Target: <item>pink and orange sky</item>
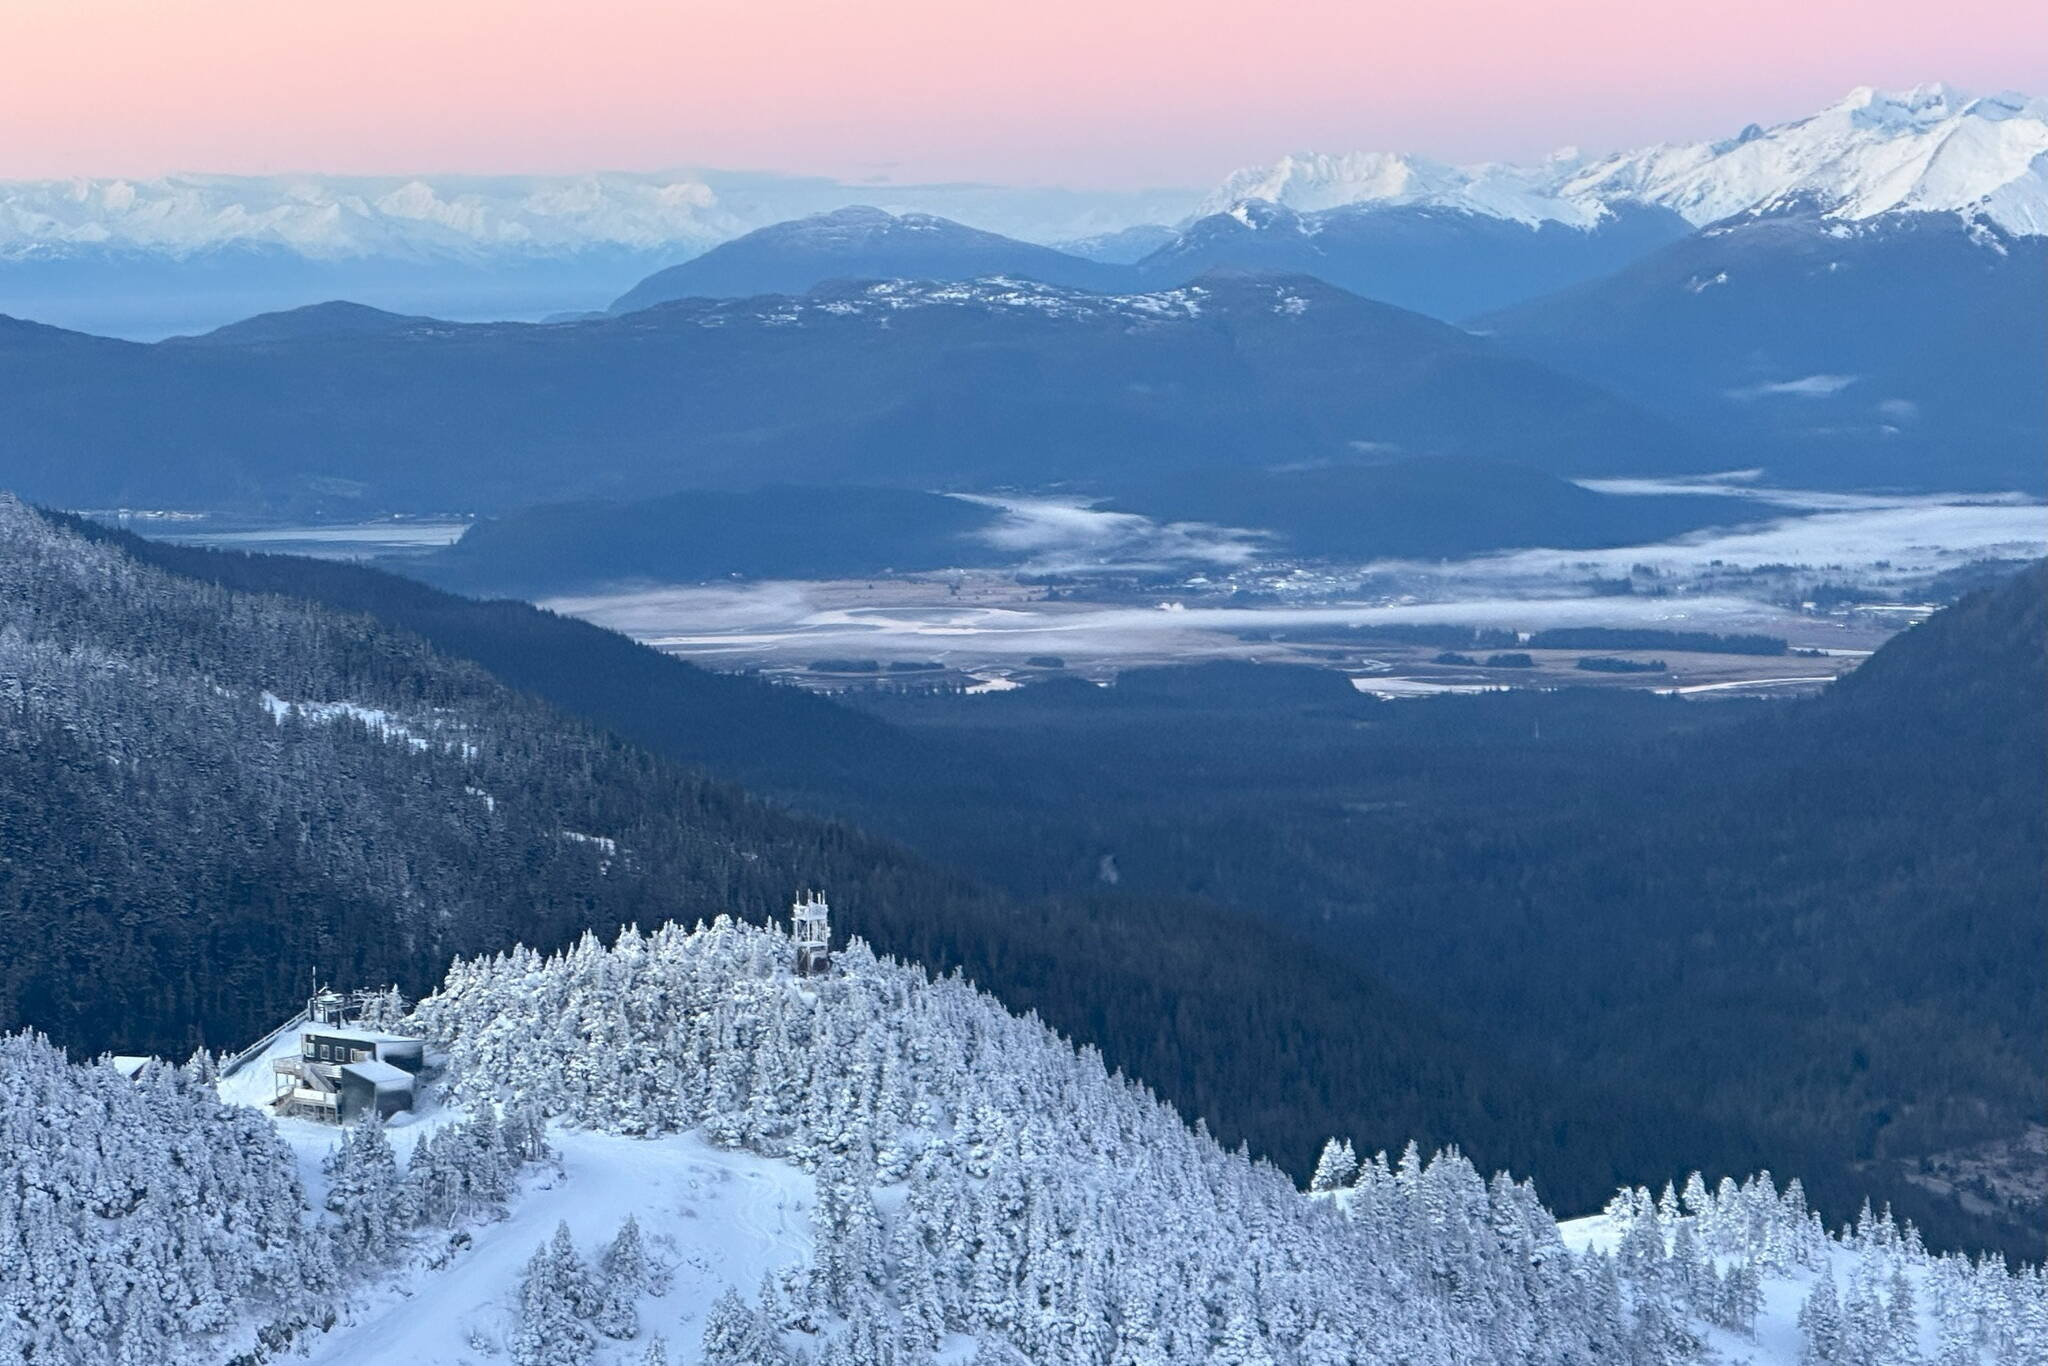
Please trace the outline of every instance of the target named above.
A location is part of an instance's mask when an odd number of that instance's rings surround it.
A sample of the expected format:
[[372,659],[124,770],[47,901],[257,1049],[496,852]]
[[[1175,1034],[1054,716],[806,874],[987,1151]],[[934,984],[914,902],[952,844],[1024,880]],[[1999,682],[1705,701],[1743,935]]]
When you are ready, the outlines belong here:
[[1714,135],[1812,111],[1860,83],[1894,87],[1940,78],[1969,89],[2048,90],[2048,6],[2032,0],[1572,0],[1518,5],[1452,0],[771,0],[0,0],[0,178],[154,174],[172,171],[562,171],[707,166],[868,177],[1110,185],[1208,184],[1232,168],[1292,150],[1404,150],[1452,159],[1527,158],[1568,142],[1590,150]]

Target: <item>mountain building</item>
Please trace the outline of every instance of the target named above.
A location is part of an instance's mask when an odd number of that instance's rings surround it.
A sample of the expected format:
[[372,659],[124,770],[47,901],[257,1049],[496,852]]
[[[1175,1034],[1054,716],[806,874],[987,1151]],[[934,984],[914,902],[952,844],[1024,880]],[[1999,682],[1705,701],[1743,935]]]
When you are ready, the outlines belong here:
[[363,1027],[359,1016],[368,999],[365,993],[340,993],[320,992],[308,1001],[295,1054],[273,1059],[272,1068],[278,1091],[271,1104],[277,1114],[346,1124],[374,1114],[379,1120],[413,1108],[424,1057],[422,1040]]

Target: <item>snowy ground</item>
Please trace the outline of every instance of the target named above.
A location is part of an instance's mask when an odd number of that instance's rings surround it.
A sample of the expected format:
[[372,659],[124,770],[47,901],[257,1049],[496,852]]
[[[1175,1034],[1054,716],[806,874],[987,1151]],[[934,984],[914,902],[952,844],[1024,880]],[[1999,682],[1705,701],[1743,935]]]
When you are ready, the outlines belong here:
[[[1752,1338],[1709,1326],[1705,1331],[1709,1347],[1719,1360],[1733,1366],[1800,1366],[1802,1341],[1796,1320],[1817,1276],[1814,1272],[1799,1270],[1787,1275],[1767,1275],[1762,1282],[1763,1304]],[[1612,1253],[1620,1241],[1620,1232],[1606,1215],[1559,1222],[1559,1230],[1567,1246],[1575,1252],[1597,1249]],[[1934,1361],[1937,1343],[1923,1271],[1911,1270],[1907,1273],[1917,1297],[1922,1360]],[[1838,1244],[1830,1249],[1831,1269],[1838,1286],[1847,1288],[1857,1258],[1855,1253]],[[1721,1257],[1718,1264],[1725,1270],[1731,1262]]]
[[[447,1234],[421,1229],[410,1264],[345,1297],[336,1329],[311,1343],[308,1361],[326,1366],[466,1366],[505,1360],[504,1345],[515,1322],[522,1270],[536,1248],[565,1221],[587,1261],[592,1261],[629,1214],[638,1218],[651,1255],[673,1273],[667,1293],[640,1301],[641,1338],[600,1347],[595,1366],[623,1366],[638,1361],[652,1333],[666,1337],[672,1362],[695,1360],[705,1312],[728,1285],[752,1299],[765,1273],[808,1257],[814,1179],[789,1163],[715,1149],[694,1134],[656,1139],[627,1138],[555,1128],[549,1132],[559,1161],[528,1169],[506,1219],[465,1228],[469,1245],[453,1251]],[[320,1166],[338,1140],[338,1128],[311,1120],[279,1119],[276,1127],[298,1158],[309,1201],[322,1204],[327,1182]],[[265,1108],[273,1092],[271,1059],[295,1052],[297,1032],[290,1032],[219,1085],[224,1100]],[[387,1134],[402,1163],[421,1136],[459,1116],[435,1107],[430,1086],[419,1114],[396,1117]]]
[[419,1267],[402,1273],[389,1286],[353,1297],[335,1331],[315,1346],[309,1360],[329,1366],[449,1366],[499,1359],[517,1317],[517,1297],[525,1263],[564,1221],[590,1261],[630,1214],[639,1220],[653,1257],[673,1269],[673,1283],[664,1296],[642,1298],[640,1340],[606,1345],[597,1363],[637,1361],[651,1333],[667,1337],[673,1362],[695,1360],[704,1314],[727,1285],[751,1297],[765,1273],[808,1256],[812,1180],[790,1164],[712,1149],[695,1136],[642,1140],[557,1130],[551,1134],[560,1166],[527,1177],[507,1219],[466,1230],[472,1241],[437,1269],[430,1265],[447,1248],[423,1233]]

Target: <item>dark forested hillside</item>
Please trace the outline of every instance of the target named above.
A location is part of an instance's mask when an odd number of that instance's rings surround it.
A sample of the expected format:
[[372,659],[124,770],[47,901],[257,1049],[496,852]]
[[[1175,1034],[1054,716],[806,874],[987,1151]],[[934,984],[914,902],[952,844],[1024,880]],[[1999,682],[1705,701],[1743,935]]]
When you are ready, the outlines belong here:
[[1775,1142],[1827,1154],[1803,1167],[1823,1197],[1840,1201],[1873,1184],[1951,1237],[2010,1240],[2038,1255],[2038,1185],[1996,1191],[2007,1213],[1978,1223],[1923,1186],[1958,1150],[2015,1145],[2044,1115],[2044,833],[2048,807],[2046,572],[2038,568],[1901,636],[1820,700],[1783,706],[1530,694],[1380,704],[1341,693],[1292,699],[1218,675],[1203,688],[1030,689],[997,697],[876,698],[876,713],[974,748],[1011,777],[1003,820],[967,812],[941,792],[870,795],[859,819],[1015,886],[1048,891],[1090,880],[1109,856],[1125,889],[1195,892],[1353,946],[1409,993],[1535,1066],[1685,1096]]
[[2048,238],[2014,235],[1955,214],[1901,213],[1848,226],[1833,216],[1785,211],[1737,218],[1672,243],[1614,273],[1482,318],[1475,325],[1511,349],[1593,380],[1733,443],[1784,481],[2040,490],[2048,389],[2040,359],[2048,350]]
[[1197,520],[1274,532],[1279,548],[1301,555],[1342,560],[1450,556],[1523,546],[1576,548],[1658,541],[1708,525],[1741,523],[1756,518],[1755,506],[1737,498],[1693,495],[1613,496],[1519,464],[1455,458],[1437,458],[1263,469],[1222,468],[1113,481],[1114,507],[1164,521]]
[[[540,597],[620,584],[674,584],[741,578],[845,578],[957,568],[1027,567],[1039,547],[1000,536],[1010,515],[988,503],[914,489],[774,486],[740,491],[702,489],[631,501],[545,504],[473,523],[454,546],[406,560],[403,572],[462,592]],[[1265,469],[1179,470],[1101,482],[1105,511],[1132,513],[1163,524],[1189,521],[1256,529],[1273,552],[1359,562],[1382,557],[1437,557],[1522,546],[1583,547],[1651,542],[1710,525],[1739,524],[1758,516],[1754,501],[1711,495],[1611,495],[1516,464],[1448,458]]]
[[[414,993],[438,979],[450,956],[728,910],[755,920],[782,914],[794,887],[828,887],[841,923],[884,950],[968,975],[1142,1077],[1232,1143],[1245,1140],[1303,1174],[1329,1132],[1377,1145],[1459,1141],[1482,1161],[1532,1172],[1568,1207],[1596,1204],[1618,1179],[1681,1171],[1701,1134],[1747,1168],[1760,1153],[1712,1123],[1622,1094],[1493,1066],[1437,1020],[1321,946],[1192,897],[1004,896],[840,824],[777,809],[561,714],[451,653],[466,653],[628,722],[677,751],[701,744],[729,758],[756,740],[775,764],[801,768],[806,736],[851,762],[893,732],[816,699],[698,672],[627,642],[515,603],[476,604],[351,566],[140,545],[118,532],[84,537],[9,500],[0,503],[0,698],[7,706],[0,779],[0,1027],[39,1026],[75,1050],[238,1045],[294,1008],[311,974],[349,986],[394,979]],[[175,574],[129,557],[126,546],[193,572]],[[355,613],[374,606],[410,630]]]

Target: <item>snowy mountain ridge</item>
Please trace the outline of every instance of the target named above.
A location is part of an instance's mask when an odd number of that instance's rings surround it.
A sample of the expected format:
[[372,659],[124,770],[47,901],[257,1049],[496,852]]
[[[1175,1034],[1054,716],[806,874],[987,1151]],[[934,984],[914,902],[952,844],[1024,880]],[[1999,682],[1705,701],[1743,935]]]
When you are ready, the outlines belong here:
[[[960,281],[890,280],[823,284],[804,294],[732,299],[685,298],[662,304],[652,316],[627,314],[622,326],[655,331],[684,321],[711,329],[734,323],[782,326],[926,309],[973,309],[990,313],[1028,314],[1064,320],[1120,319],[1134,324],[1195,318],[1212,291],[1201,283],[1141,293],[1104,294],[999,275]],[[1307,305],[1288,284],[1259,282],[1245,287],[1270,291],[1276,311],[1299,313]]]
[[2048,100],[2009,92],[1968,99],[1943,84],[1895,93],[1862,87],[1816,115],[1714,142],[1661,145],[1594,158],[1566,149],[1544,163],[1457,165],[1396,153],[1300,154],[1234,173],[1209,195],[1174,189],[1090,192],[991,185],[856,185],[825,179],[692,170],[546,175],[199,175],[0,182],[0,263],[105,253],[181,258],[221,250],[267,250],[312,260],[517,260],[607,251],[690,255],[765,225],[870,201],[899,212],[940,214],[1024,240],[1054,243],[1226,211],[1244,199],[1268,199],[1306,213],[1353,206],[1435,205],[1521,222],[1592,228],[1620,201],[1669,206],[1696,224],[1814,194],[1845,219],[1915,209],[1978,213],[2012,233],[2048,234]]
[[1658,145],[1592,159],[1568,148],[1541,165],[1482,164],[1462,167],[1391,153],[1303,154],[1235,173],[1202,202],[1196,216],[1227,211],[1245,199],[1266,199],[1306,213],[1356,207],[1436,206],[1535,225],[1550,222],[1589,230],[1624,202],[1670,208],[1698,227],[1733,216],[1813,202],[1830,217],[1854,222],[1896,212],[1951,212],[1981,219],[2016,235],[2048,235],[2048,99],[2008,92],[1969,99],[1947,85],[1931,84],[1893,93],[1862,86],[1815,115],[1764,128],[1754,124],[1722,141]]
[[334,1129],[254,1114],[242,1076],[218,1080],[210,1057],[128,1078],[105,1064],[76,1064],[32,1035],[0,1043],[0,1252],[0,1357],[22,1361],[195,1363],[305,1353],[332,1366],[614,1366],[669,1362],[660,1337],[684,1349],[677,1366],[924,1366],[936,1362],[1261,1366],[1764,1362],[1870,1366],[2020,1366],[2048,1346],[2048,1290],[2038,1269],[1928,1253],[1911,1229],[1870,1213],[1831,1237],[1793,1184],[1757,1179],[1622,1191],[1599,1219],[1561,1227],[1528,1184],[1481,1174],[1458,1153],[1360,1159],[1332,1141],[1306,1194],[1270,1165],[1224,1149],[1144,1089],[954,976],[938,980],[851,943],[822,977],[795,973],[791,935],[723,919],[540,955],[525,949],[455,964],[439,993],[383,1025],[425,1035],[442,1074],[426,1111],[401,1126]]

